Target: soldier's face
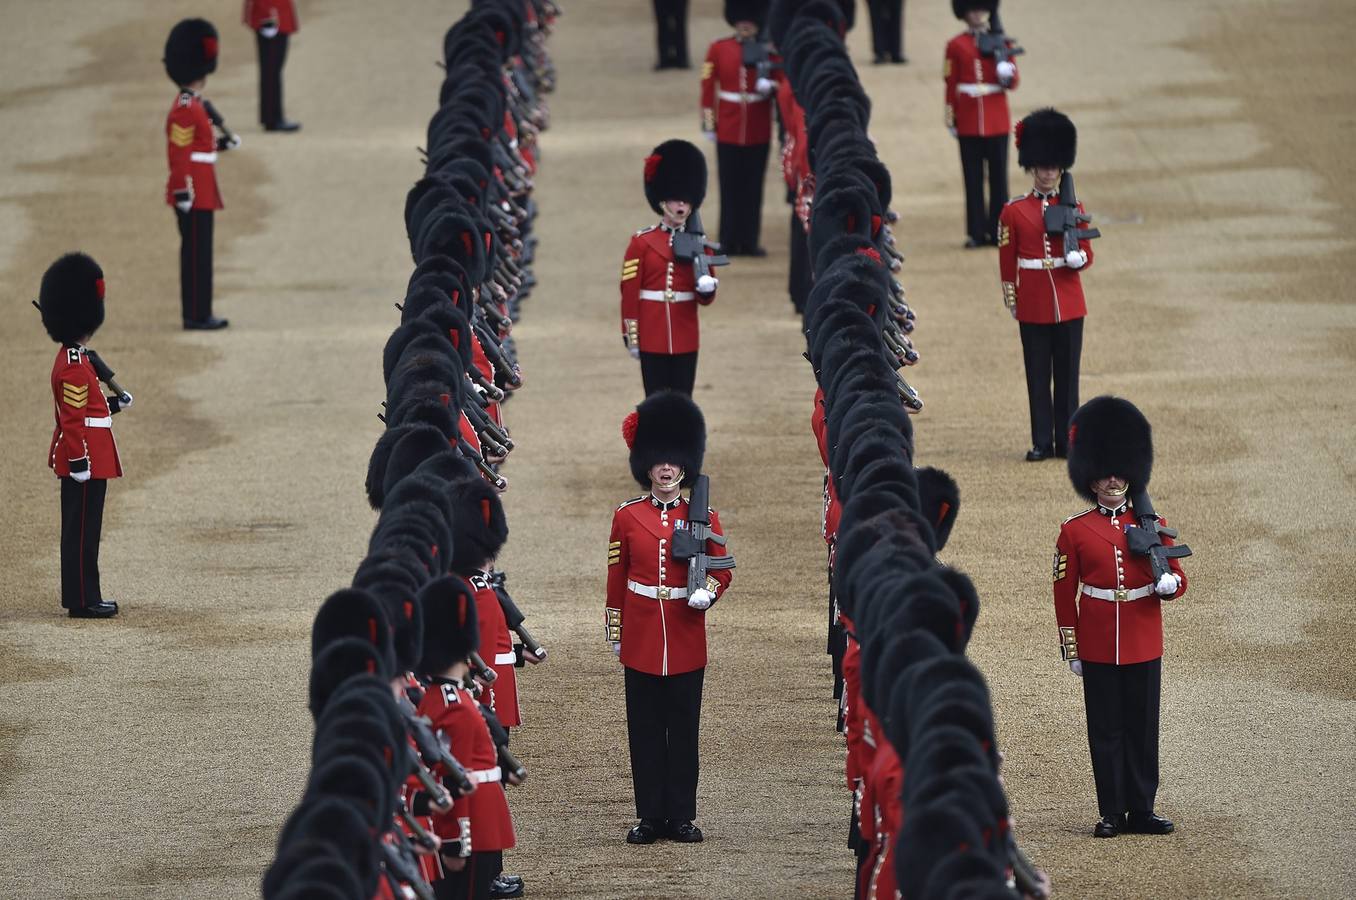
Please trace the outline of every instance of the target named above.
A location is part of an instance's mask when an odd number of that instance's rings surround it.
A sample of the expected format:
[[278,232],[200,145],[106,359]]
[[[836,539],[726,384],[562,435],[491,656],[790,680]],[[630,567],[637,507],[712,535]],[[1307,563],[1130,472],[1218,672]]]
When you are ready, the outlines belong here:
[[742,41],[750,40],[756,37],[758,32],[758,26],[756,22],[748,21],[740,21],[735,23],[735,33],[737,38]]
[[649,471],[649,476],[655,489],[662,490],[671,490],[676,488],[680,485],[683,474],[682,468],[672,463],[661,463],[652,467]]
[[1037,166],[1032,169],[1033,178],[1036,189],[1045,194],[1055,190],[1063,170],[1057,167]]
[[1098,496],[1117,497],[1123,496],[1127,492],[1128,484],[1124,479],[1117,476],[1110,476],[1093,482],[1091,488]]
[[980,9],[971,9],[966,12],[964,18],[966,22],[972,29],[976,29],[987,23],[990,18],[990,14],[988,10]]
[[666,218],[669,218],[671,224],[684,224],[690,215],[692,210],[691,206],[688,202],[681,200],[666,200],[661,205],[665,212]]

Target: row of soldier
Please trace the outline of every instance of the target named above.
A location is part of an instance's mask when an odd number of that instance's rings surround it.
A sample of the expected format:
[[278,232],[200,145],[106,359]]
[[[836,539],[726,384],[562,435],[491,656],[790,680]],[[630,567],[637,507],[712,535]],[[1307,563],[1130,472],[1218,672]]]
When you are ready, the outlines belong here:
[[510,331],[533,284],[533,178],[539,153],[535,138],[549,122],[544,96],[554,85],[545,43],[559,10],[547,0],[481,0],[445,34],[445,77],[427,135],[426,173],[408,193],[404,215],[415,269],[399,307],[401,320],[383,349],[385,431],[374,446],[366,481],[367,497],[380,516],[351,585],[326,599],[314,623],[309,705],[317,721],[312,766],[305,794],[280,833],[276,857],[263,882],[264,897],[520,897],[524,881],[503,871],[503,854],[517,843],[504,786],[520,783],[527,773],[508,747],[510,731],[521,723],[516,669],[546,659],[494,563],[509,533],[499,493],[508,486],[499,469],[513,447],[502,406],[523,383]]
[[826,470],[824,534],[830,551],[830,629],[840,701],[840,726],[847,740],[846,781],[851,794],[850,841],[858,860],[856,896],[1012,896],[1011,884],[1030,896],[1043,894],[1048,884],[1023,856],[1013,838],[1001,777],[990,699],[983,677],[963,655],[980,606],[977,592],[966,575],[936,562],[960,507],[957,486],[943,471],[914,467],[912,414],[922,405],[897,370],[918,360],[909,338],[915,320],[893,275],[902,263],[891,230],[891,180],[867,135],[871,106],[846,55],[846,22],[834,3],[774,3],[768,35],[783,57],[789,94],[782,103],[799,197],[806,230],[804,317],[808,353],[818,384],[811,423]]

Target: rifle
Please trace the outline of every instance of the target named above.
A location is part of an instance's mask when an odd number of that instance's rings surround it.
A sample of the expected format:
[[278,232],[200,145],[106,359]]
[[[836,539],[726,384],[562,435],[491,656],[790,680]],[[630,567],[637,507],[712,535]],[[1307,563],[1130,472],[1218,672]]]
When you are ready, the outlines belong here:
[[726,543],[726,537],[713,532],[710,527],[709,478],[704,474],[696,476],[689,499],[688,519],[683,529],[675,529],[672,540],[672,554],[674,559],[688,561],[688,593],[690,597],[695,590],[705,588],[709,569],[733,569],[736,561],[732,555],[711,556],[706,553],[707,540],[723,547]]
[[405,697],[399,697],[397,703],[405,718],[405,722],[425,766],[430,770],[440,764],[447,772],[442,784],[456,797],[464,796],[474,790],[465,769],[431,726],[429,719],[417,713],[412,703]]
[[781,68],[781,64],[772,60],[770,48],[768,43],[755,40],[742,42],[742,65],[755,68],[757,79],[770,79],[774,71]]
[[1004,33],[1002,24],[996,8],[990,17],[988,30],[977,34],[977,47],[981,55],[993,58],[998,62],[1010,61],[1012,57],[1023,54],[1026,50],[1016,44],[1016,38],[1010,38]]
[[1192,555],[1191,549],[1183,544],[1167,546],[1162,543],[1161,536],[1176,538],[1178,531],[1160,524],[1147,490],[1140,488],[1131,495],[1130,500],[1138,526],[1126,526],[1125,531],[1129,548],[1132,553],[1148,557],[1155,583],[1165,574],[1172,572],[1168,560]]
[[103,361],[97,352],[86,348],[85,352],[87,358],[95,370],[97,378],[109,387],[124,404],[131,400],[131,395],[115,381],[115,374],[109,365]]
[[[730,264],[728,258],[721,251],[720,244],[707,241],[698,210],[693,209],[683,230],[674,232],[672,238],[672,245],[675,261],[681,262],[690,261],[693,266],[694,276],[698,279],[711,274],[712,267]],[[708,248],[716,252],[709,256],[705,252]]]
[[218,151],[233,149],[240,146],[241,141],[239,137],[225,126],[223,117],[211,102],[204,98],[203,107],[213,125],[220,130],[222,136],[217,139],[216,146]]
[[1079,240],[1101,237],[1099,229],[1081,227],[1092,223],[1091,215],[1078,211],[1078,203],[1072,173],[1065,170],[1061,177],[1058,203],[1048,205],[1044,212],[1044,227],[1050,235],[1062,234],[1064,254],[1080,249]]
[[[377,840],[386,870],[399,881],[410,886],[419,900],[435,900],[436,894],[423,878],[418,864],[406,855],[407,849],[406,844],[392,844],[382,840]],[[397,841],[405,837],[402,833],[394,829],[393,834],[397,835]]]
[[489,578],[505,616],[509,628],[516,633],[522,642],[522,646],[540,660],[545,660],[548,651],[538,643],[523,625],[525,617],[506,589],[506,575],[502,572],[496,571]]

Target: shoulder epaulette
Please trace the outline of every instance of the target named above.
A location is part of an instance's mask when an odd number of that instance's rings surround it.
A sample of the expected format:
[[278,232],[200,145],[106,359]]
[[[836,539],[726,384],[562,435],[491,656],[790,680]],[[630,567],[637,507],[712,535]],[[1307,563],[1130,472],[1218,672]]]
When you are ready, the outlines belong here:
[[478,590],[485,590],[489,588],[489,584],[486,578],[480,575],[472,575],[469,580],[473,587],[474,587]]
[[642,495],[626,501],[617,507],[618,511],[643,500],[646,499],[645,495]]
[[656,224],[641,229],[635,232],[633,236],[640,236],[655,230],[660,226]]
[[1090,507],[1074,515],[1067,518],[1062,524],[1066,524],[1089,513],[1094,511],[1095,507]]
[[1015,203],[1024,199],[1029,195],[1023,193],[1022,195],[1012,196],[1007,202],[1007,204]]

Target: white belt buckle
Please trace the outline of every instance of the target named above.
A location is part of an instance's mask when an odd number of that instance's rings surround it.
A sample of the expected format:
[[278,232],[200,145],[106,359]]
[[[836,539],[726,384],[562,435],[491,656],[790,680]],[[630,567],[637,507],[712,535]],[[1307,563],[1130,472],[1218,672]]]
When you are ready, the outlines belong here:
[[666,600],[670,599],[671,591],[669,587],[665,586],[662,586],[657,589],[657,599],[662,600]]
[[1127,602],[1129,599],[1129,590],[1122,588],[1118,588],[1113,591],[1113,596],[1114,602]]

